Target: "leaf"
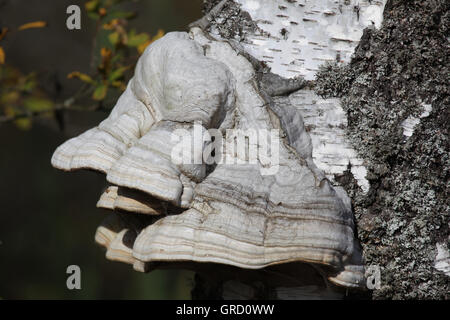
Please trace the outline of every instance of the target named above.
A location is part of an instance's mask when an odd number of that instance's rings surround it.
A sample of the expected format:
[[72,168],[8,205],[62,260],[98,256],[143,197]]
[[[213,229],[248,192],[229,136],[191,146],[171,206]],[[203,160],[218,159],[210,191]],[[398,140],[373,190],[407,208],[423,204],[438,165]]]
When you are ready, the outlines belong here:
[[141,54],[145,51],[146,48],[150,45],[152,41],[148,40],[137,47],[138,53]]
[[161,29],[159,29],[156,35],[152,37],[152,39],[145,42],[141,44],[137,47],[139,54],[141,54],[144,52],[148,45],[164,36],[164,31]]
[[105,59],[110,59],[112,54],[112,51],[110,49],[103,47],[101,49],[101,57]]
[[114,45],[118,44],[120,40],[120,36],[118,32],[114,32],[108,35],[109,42],[113,45]]
[[152,42],[157,40],[163,37],[165,33],[164,30],[160,29],[159,28],[156,35],[152,37]]
[[25,92],[31,92],[36,87],[37,83],[35,79],[33,78],[28,78],[23,84],[19,86],[19,89]]
[[43,21],[37,21],[28,23],[25,24],[20,26],[18,29],[20,31],[28,29],[37,28],[42,28],[47,26],[47,22]]
[[115,70],[109,75],[108,80],[111,82],[113,82],[118,79],[122,77],[124,73],[129,67],[125,66],[127,67],[121,67]]
[[4,64],[5,62],[5,53],[2,47],[0,47],[0,65]]
[[100,52],[102,59],[101,63],[98,65],[98,69],[104,76],[108,74],[111,68],[111,60],[113,56],[111,50],[103,47]]
[[54,103],[50,100],[45,98],[31,97],[24,100],[24,107],[28,110],[32,112],[37,112],[48,111],[52,110]]
[[90,1],[89,1],[85,3],[85,7],[88,12],[92,12],[95,11],[99,3],[99,0],[92,0]]
[[84,82],[92,84],[94,83],[94,81],[89,75],[76,71],[69,74],[68,74],[67,78],[70,79],[77,78]]
[[94,91],[92,98],[95,100],[99,101],[103,100],[106,96],[108,90],[108,86],[104,83],[98,85],[96,89]]
[[149,35],[145,33],[135,34],[130,33],[128,40],[128,46],[135,47],[137,47],[142,44],[148,41],[149,39]]
[[111,64],[115,64],[119,63],[123,58],[124,60],[124,53],[120,51],[119,51],[115,53],[112,58],[110,62]]
[[123,91],[125,91],[126,87],[126,84],[122,81],[115,81],[111,83],[112,86],[116,88],[118,88]]
[[32,72],[24,76],[19,76],[18,81],[17,88],[22,91],[26,92],[30,92],[35,89],[36,85],[37,85],[36,74],[35,72]]
[[6,105],[10,105],[15,103],[19,100],[20,96],[18,92],[16,91],[10,91],[12,92],[3,93],[5,94],[0,95],[0,100],[1,104]]
[[103,29],[108,30],[113,30],[118,24],[119,26],[119,20],[117,19],[112,19],[112,20],[108,22],[103,24]]
[[17,127],[22,130],[27,130],[31,129],[32,125],[32,122],[30,118],[21,118],[14,121],[14,122]]

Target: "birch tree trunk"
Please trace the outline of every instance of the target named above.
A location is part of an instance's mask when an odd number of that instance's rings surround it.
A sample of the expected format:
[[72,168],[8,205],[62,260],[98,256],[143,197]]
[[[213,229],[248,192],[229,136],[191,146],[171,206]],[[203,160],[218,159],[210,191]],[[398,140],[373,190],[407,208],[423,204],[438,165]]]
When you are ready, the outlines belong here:
[[[300,110],[312,140],[314,161],[334,185],[343,187],[350,195],[367,268],[381,272],[366,292],[350,292],[329,284],[315,268],[307,264],[290,264],[257,271],[218,266],[197,272],[193,298],[292,299],[318,298],[333,299],[348,297],[379,298],[448,298],[449,255],[448,251],[449,231],[449,166],[448,119],[449,90],[446,80],[449,63],[447,41],[449,21],[448,4],[445,0],[423,3],[419,1],[291,0],[205,0],[205,16],[194,24],[214,36],[229,40],[251,60],[261,75],[261,85],[270,93],[277,108],[294,107]],[[309,82],[306,87],[303,78]]]

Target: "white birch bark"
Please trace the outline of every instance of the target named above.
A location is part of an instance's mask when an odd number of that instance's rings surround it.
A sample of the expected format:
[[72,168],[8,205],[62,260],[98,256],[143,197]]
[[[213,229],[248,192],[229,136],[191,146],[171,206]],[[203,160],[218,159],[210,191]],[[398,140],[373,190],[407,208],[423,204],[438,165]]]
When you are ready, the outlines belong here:
[[[339,0],[319,0],[315,1],[299,0],[222,0],[199,24],[214,37],[237,42],[246,54],[268,67],[272,73],[286,79],[303,77],[307,80],[314,80],[316,73],[321,65],[328,62],[348,63],[366,27],[379,28],[382,22],[383,10],[387,0],[375,1]],[[279,109],[286,105],[299,109],[313,144],[313,159],[318,168],[322,170],[329,180],[335,184],[334,175],[343,173],[351,164],[351,171],[364,192],[368,191],[370,186],[365,177],[367,171],[362,160],[358,156],[345,137],[347,119],[338,99],[324,99],[318,96],[311,89],[302,89],[285,96],[272,98]],[[266,276],[272,284],[267,297],[282,299],[339,299],[344,297],[345,291],[330,286],[326,281],[310,284],[302,275],[298,275],[296,281],[290,285],[280,284],[270,280],[270,276]],[[221,283],[221,298],[250,299],[258,296],[258,288],[250,284],[232,280]]]

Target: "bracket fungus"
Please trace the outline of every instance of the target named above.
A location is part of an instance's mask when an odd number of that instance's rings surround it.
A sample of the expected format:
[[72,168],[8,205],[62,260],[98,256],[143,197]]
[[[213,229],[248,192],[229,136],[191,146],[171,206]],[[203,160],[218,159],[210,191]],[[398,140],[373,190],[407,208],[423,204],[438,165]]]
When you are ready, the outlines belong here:
[[[210,263],[248,269],[258,269],[297,262],[317,267],[327,280],[338,285],[351,288],[364,288],[364,270],[360,245],[356,239],[350,200],[342,188],[333,186],[322,171],[315,165],[312,155],[313,147],[300,111],[287,105],[275,104],[257,82],[255,70],[251,62],[226,40],[214,38],[200,28],[194,27],[189,32],[172,32],[150,45],[139,60],[133,77],[109,116],[96,127],[66,142],[56,150],[52,158],[52,165],[61,170],[91,169],[103,172],[111,185],[102,195],[97,206],[115,211],[99,227],[96,234],[96,242],[107,248],[107,258],[133,264],[136,270],[148,272],[151,263]],[[244,154],[233,148],[237,135],[226,135],[225,143],[213,151],[223,159],[213,162],[177,163],[173,162],[173,150],[184,136],[179,132],[195,133],[195,126],[200,126],[202,132],[214,129],[223,135],[230,130],[244,134]],[[249,132],[269,132],[274,130],[279,134],[271,137],[270,148],[264,139],[251,139]],[[199,153],[211,155],[212,140],[201,140]],[[258,151],[251,162],[249,154],[252,149]],[[276,165],[270,161],[269,153],[276,156]]]

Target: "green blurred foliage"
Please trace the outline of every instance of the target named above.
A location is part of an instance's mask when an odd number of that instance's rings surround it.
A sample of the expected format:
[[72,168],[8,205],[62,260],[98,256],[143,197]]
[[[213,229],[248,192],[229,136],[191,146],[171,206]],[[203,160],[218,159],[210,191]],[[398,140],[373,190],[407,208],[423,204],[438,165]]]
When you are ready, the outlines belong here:
[[[99,196],[106,186],[104,176],[90,172],[64,173],[53,169],[50,164],[51,155],[58,145],[96,125],[106,117],[105,113],[75,111],[74,104],[61,115],[65,123],[63,133],[55,120],[67,101],[77,100],[77,108],[91,111],[92,104],[110,110],[133,72],[134,64],[147,45],[162,35],[162,30],[183,30],[187,24],[201,17],[201,0],[189,1],[179,0],[111,1],[88,1],[93,8],[89,18],[83,0],[6,0],[7,6],[0,8],[0,31],[7,27],[11,30],[0,36],[0,45],[4,61],[0,66],[0,202],[0,299],[189,299],[193,273],[177,270],[157,271],[146,274],[135,272],[131,266],[105,260],[105,250],[94,243],[95,230],[107,213],[94,208]],[[82,30],[70,32],[65,29],[65,8],[71,4],[78,4],[83,9]],[[66,267],[73,264],[81,267],[81,290],[67,290],[66,285]],[[54,90],[53,73],[61,74],[61,88]],[[46,29],[42,23],[26,25],[30,22],[48,22]],[[18,31],[25,24],[25,29]],[[10,121],[2,122],[7,117]]]
[[[85,84],[70,101],[56,101],[46,96],[39,87],[35,72],[23,75],[19,70],[6,63],[6,53],[1,45],[1,41],[11,36],[19,36],[6,27],[1,28],[0,37],[0,104],[0,122],[14,121],[18,128],[27,130],[31,128],[32,122],[36,116],[50,117],[54,115],[53,111],[72,108],[74,104],[88,96],[95,101],[74,108],[92,110],[110,108],[114,105],[106,102],[107,108],[102,102],[109,97],[111,101],[115,101],[126,88],[126,84],[131,77],[138,59],[147,46],[164,35],[164,31],[160,28],[153,36],[146,32],[138,32],[133,28],[129,29],[129,22],[137,16],[136,12],[126,11],[123,6],[134,1],[130,0],[87,0],[84,5],[86,15],[96,23],[91,56],[91,70],[90,74],[74,71],[66,75],[70,79],[78,79]],[[20,25],[15,32],[31,29],[47,27],[47,23],[42,20]]]
[[94,75],[87,75],[76,71],[69,74],[69,78],[77,78],[91,86],[93,91],[92,98],[97,101],[102,101],[107,97],[109,89],[117,89],[121,92],[125,91],[127,81],[128,81],[140,55],[150,43],[165,35],[161,28],[154,37],[145,32],[137,33],[135,29],[128,30],[129,22],[136,17],[136,13],[131,11],[126,11],[122,6],[131,0],[90,0],[85,3],[85,7],[88,17],[95,21],[97,28],[95,43],[95,48],[100,45],[99,55],[95,50],[93,56],[94,61],[98,60]]
[[3,114],[4,119],[13,119],[17,127],[21,129],[30,129],[32,118],[34,113],[40,113],[41,116],[52,117],[54,102],[46,97],[45,93],[38,88],[36,77],[36,73],[22,74],[19,70],[5,64],[0,66],[0,114]]

